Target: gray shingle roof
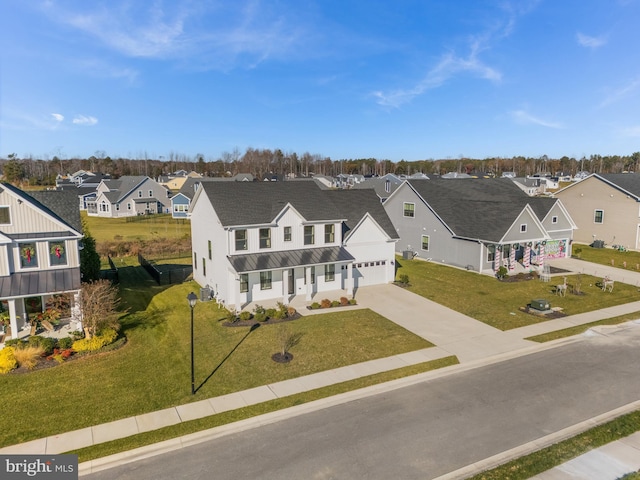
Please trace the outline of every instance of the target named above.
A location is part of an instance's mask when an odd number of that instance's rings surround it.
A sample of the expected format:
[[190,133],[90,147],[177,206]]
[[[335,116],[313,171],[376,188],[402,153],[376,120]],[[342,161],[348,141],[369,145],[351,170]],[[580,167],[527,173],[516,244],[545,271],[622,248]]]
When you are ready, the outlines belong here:
[[640,174],[597,174],[599,176],[623,189],[624,190],[632,194],[640,199]]
[[78,197],[76,192],[63,190],[39,191],[31,191],[29,194],[9,184],[2,183],[2,187],[9,189],[18,195],[33,203],[43,211],[66,224],[78,232],[82,233],[82,226],[79,208]]
[[499,241],[524,209],[526,205],[530,204],[540,221],[555,202],[553,199],[535,199],[527,195],[509,178],[498,178],[496,179],[466,179],[454,181],[437,179],[429,181],[408,181],[418,194],[429,204],[455,235],[460,237],[493,241]]
[[203,194],[207,195],[218,215],[223,226],[227,227],[234,226],[270,224],[286,205],[290,204],[308,221],[328,222],[345,221],[348,229],[354,228],[367,212],[373,217],[391,238],[399,238],[387,214],[373,190],[323,190],[314,182],[284,182],[224,182],[203,184]]

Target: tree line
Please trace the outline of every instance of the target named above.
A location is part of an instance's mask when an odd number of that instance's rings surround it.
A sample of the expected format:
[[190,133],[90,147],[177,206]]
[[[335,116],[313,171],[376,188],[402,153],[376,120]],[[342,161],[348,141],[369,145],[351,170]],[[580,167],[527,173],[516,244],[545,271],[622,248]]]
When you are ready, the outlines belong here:
[[545,155],[538,157],[515,156],[510,158],[494,157],[479,159],[461,157],[457,158],[391,161],[387,159],[366,158],[334,160],[320,154],[285,152],[281,150],[247,148],[243,153],[237,148],[230,152],[223,152],[217,159],[198,153],[192,156],[173,152],[153,159],[144,153],[134,158],[119,157],[113,159],[102,150],[87,158],[72,158],[64,159],[57,156],[43,159],[30,156],[20,158],[15,153],[0,159],[0,167],[5,181],[19,185],[54,185],[58,175],[66,175],[82,170],[109,174],[115,178],[127,175],[143,175],[155,178],[180,170],[193,171],[208,177],[232,176],[241,173],[251,173],[259,180],[273,175],[286,176],[308,176],[314,174],[333,176],[340,174],[384,175],[390,173],[401,175],[409,175],[420,172],[429,175],[439,175],[451,172],[466,173],[476,172],[499,176],[504,172],[514,172],[516,176],[543,175],[574,175],[581,170],[591,173],[609,173],[636,172],[640,166],[640,152],[635,152],[630,155],[592,155],[578,159],[571,157],[552,158]]

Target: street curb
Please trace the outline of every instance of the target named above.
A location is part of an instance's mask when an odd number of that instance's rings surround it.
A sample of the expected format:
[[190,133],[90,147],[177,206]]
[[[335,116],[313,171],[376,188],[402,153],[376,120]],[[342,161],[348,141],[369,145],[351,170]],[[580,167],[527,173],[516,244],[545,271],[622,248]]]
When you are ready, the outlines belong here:
[[369,397],[378,394],[398,389],[486,366],[544,351],[577,341],[578,337],[569,337],[522,349],[508,352],[470,362],[450,366],[351,391],[288,408],[283,409],[194,433],[101,458],[92,460],[79,464],[79,475],[82,476],[140,460],[153,457],[171,451],[195,445],[231,434],[274,423],[308,413]]
[[449,473],[435,478],[432,480],[451,480],[464,479],[499,466],[513,460],[529,454],[573,437],[590,429],[596,427],[623,415],[640,409],[640,401],[636,401],[623,406],[548,435],[501,453],[472,464]]

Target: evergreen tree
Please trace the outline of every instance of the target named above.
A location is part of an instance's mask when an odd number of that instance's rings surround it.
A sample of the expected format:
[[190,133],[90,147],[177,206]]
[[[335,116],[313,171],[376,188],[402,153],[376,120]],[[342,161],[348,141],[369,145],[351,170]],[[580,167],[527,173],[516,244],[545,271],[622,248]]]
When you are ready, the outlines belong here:
[[90,282],[98,280],[101,278],[100,257],[96,249],[96,241],[91,235],[84,221],[83,222],[83,233],[84,231],[83,247],[80,251],[80,259],[81,277],[83,282]]

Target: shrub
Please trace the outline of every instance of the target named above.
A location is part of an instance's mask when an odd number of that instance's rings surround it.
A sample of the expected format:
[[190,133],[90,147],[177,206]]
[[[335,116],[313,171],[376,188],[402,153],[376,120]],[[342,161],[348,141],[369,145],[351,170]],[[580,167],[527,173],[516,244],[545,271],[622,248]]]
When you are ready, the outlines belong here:
[[343,306],[349,305],[349,301],[347,297],[340,297],[339,303]]
[[16,338],[17,339],[12,339],[5,341],[5,347],[21,348],[26,345],[26,343],[20,339]]
[[51,359],[55,361],[59,364],[63,363],[65,359],[65,357],[61,354],[63,353],[59,353],[52,355]]
[[38,361],[42,356],[45,352],[45,350],[42,346],[36,345],[31,345],[14,351],[14,357],[16,361],[19,366],[24,367],[28,369],[33,369],[37,365]]
[[227,321],[231,323],[235,323],[238,319],[238,317],[234,311],[227,311],[226,316]]
[[256,305],[254,308],[254,313],[257,314],[263,314],[266,312],[264,307],[263,307],[260,305]]
[[286,318],[287,315],[286,310],[276,309],[274,309],[274,313],[272,318],[274,319],[278,319],[278,320]]
[[331,307],[331,301],[328,299],[323,299],[320,304],[321,306],[321,308],[327,308]]
[[500,266],[496,274],[496,277],[500,280],[504,279],[507,276],[508,272],[507,268],[504,266]]
[[318,302],[314,302],[310,305],[311,309],[319,309],[321,307],[319,303]]
[[69,349],[71,348],[73,343],[73,339],[70,337],[63,337],[65,338],[60,338],[58,341],[58,347],[62,350]]
[[272,308],[268,308],[265,313],[267,318],[275,318],[276,313],[276,309]]
[[293,317],[297,312],[295,308],[291,306],[287,307],[287,316],[289,317]]
[[249,311],[242,311],[239,316],[239,319],[242,321],[248,321],[250,320],[252,315],[251,314]]
[[409,284],[409,276],[406,274],[402,274],[398,276],[398,282],[402,284]]
[[266,313],[262,312],[258,312],[254,314],[254,320],[257,322],[263,322],[267,320],[267,316]]
[[340,301],[335,300],[331,302],[331,307],[337,307],[342,305]]
[[106,329],[89,339],[87,338],[75,341],[72,347],[76,352],[91,351],[96,351],[107,345],[114,342],[117,337],[117,332],[113,329]]
[[14,350],[12,347],[8,347],[4,346],[6,347],[0,351],[0,374],[5,374],[16,368],[17,368],[17,362],[14,355]]
[[54,349],[56,344],[56,340],[52,338],[39,336],[40,335],[33,335],[28,338],[28,345],[34,347],[40,347],[43,349],[43,353],[47,354],[51,354]]
[[277,309],[281,316],[277,318],[286,318],[288,314],[288,310],[287,306],[283,303],[282,302],[278,302],[277,305]]
[[356,305],[357,303],[356,299],[350,299],[349,302],[350,305]]

